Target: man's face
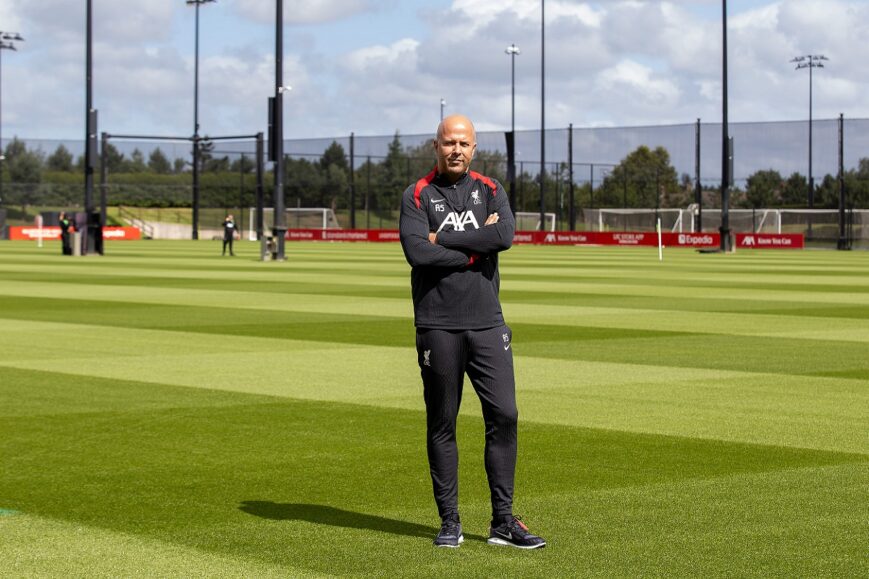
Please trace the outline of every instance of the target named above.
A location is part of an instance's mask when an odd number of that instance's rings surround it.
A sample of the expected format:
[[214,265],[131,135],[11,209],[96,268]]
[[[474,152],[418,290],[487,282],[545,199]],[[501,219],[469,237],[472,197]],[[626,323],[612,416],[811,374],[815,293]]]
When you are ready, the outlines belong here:
[[437,160],[438,171],[446,176],[453,182],[467,172],[476,148],[475,130],[471,124],[462,119],[445,119],[442,128],[434,142]]

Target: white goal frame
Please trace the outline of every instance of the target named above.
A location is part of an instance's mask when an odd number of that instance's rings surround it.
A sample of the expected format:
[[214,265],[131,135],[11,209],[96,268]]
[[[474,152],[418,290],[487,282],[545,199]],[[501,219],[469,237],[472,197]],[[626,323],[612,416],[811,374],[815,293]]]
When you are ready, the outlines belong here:
[[[285,208],[287,227],[291,229],[293,224],[293,215],[298,216],[303,214],[310,215],[320,215],[318,229],[342,229],[338,222],[334,212],[331,208],[315,207],[308,208],[302,207]],[[256,240],[256,230],[257,208],[252,206],[249,211],[249,226],[248,231],[250,240]],[[269,230],[273,225],[274,207],[265,207],[263,217],[264,229]]]
[[675,215],[673,224],[670,228],[670,232],[679,233],[683,232],[683,224],[684,210],[677,208],[661,208],[657,209],[651,208],[597,208],[598,226],[598,231],[602,232],[607,230],[604,215],[627,216],[635,215],[644,216],[649,216],[655,222],[654,218],[663,215]]
[[[514,218],[517,224],[518,224],[520,218],[536,220],[536,224],[533,230],[536,231],[542,230],[540,226],[540,212],[514,212]],[[545,212],[544,217],[547,225],[547,229],[542,229],[555,232],[556,227],[556,214],[553,212]],[[517,226],[516,230],[519,230],[518,225]]]

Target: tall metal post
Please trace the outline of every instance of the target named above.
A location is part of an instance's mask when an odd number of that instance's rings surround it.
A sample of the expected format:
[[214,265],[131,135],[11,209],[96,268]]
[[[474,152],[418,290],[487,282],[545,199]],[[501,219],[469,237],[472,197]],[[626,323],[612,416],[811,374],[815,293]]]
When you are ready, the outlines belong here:
[[[8,45],[0,40],[0,128],[2,128],[2,55],[3,49],[7,49],[15,50],[14,46],[10,44]],[[2,131],[0,131],[0,200],[3,200],[3,163],[5,160],[5,150],[2,143]]]
[[[796,63],[795,70],[809,69],[809,112],[808,141],[808,205],[809,209],[814,209],[814,195],[813,158],[813,68],[824,68],[823,61],[830,60],[823,55],[813,54],[793,58],[790,63]],[[808,237],[812,238],[812,215],[810,214],[808,220]]]
[[364,203],[365,207],[366,229],[370,229],[370,213],[369,204],[370,200],[371,178],[371,169],[372,167],[370,154],[366,161],[366,187],[365,198]]
[[87,0],[86,7],[86,88],[85,115],[85,195],[84,203],[85,209],[89,216],[92,209],[93,174],[93,160],[91,156],[92,151],[90,145],[91,137],[90,133],[91,116],[93,108],[92,48],[93,28],[92,24],[93,16],[92,0]]
[[5,150],[2,143],[2,55],[3,49],[8,49],[15,50],[14,46],[10,42],[8,45],[0,39],[0,200],[3,200],[3,163],[5,159]]
[[276,27],[275,60],[276,64],[275,77],[275,97],[274,114],[275,124],[274,128],[275,142],[274,146],[275,156],[274,176],[275,180],[274,203],[275,213],[273,231],[276,243],[276,260],[285,260],[285,241],[286,225],[284,180],[285,162],[283,148],[283,107],[282,98],[284,90],[282,75],[283,61],[283,0],[276,0]]
[[808,201],[810,210],[814,208],[814,188],[813,165],[813,84],[812,80],[813,74],[813,66],[809,66],[809,121],[808,126],[809,134],[808,157]]
[[722,201],[720,235],[720,250],[726,252],[732,251],[730,224],[729,219],[730,198],[729,167],[730,158],[729,151],[730,147],[728,117],[728,63],[727,58],[728,54],[727,41],[727,0],[722,0],[723,61],[722,80],[723,97],[722,106],[722,132],[721,153],[722,157],[721,194]]
[[575,193],[573,167],[573,126],[570,122],[568,130],[568,168],[569,184],[568,188],[569,192],[569,231],[575,231],[576,222]]
[[698,233],[702,232],[702,196],[701,173],[701,122],[699,117],[696,122],[695,131],[695,202],[697,206],[697,218],[695,223],[694,232]]
[[356,229],[356,214],[355,216],[356,206],[355,169],[355,134],[351,131],[349,148],[350,148],[349,162],[350,168],[349,182],[350,188],[350,229]]
[[195,6],[195,47],[194,70],[194,129],[192,147],[192,164],[193,191],[192,208],[192,240],[198,240],[199,218],[200,188],[200,153],[199,132],[198,109],[198,89],[199,67],[199,14],[200,2],[194,2]]
[[514,43],[505,49],[505,53],[509,55],[511,59],[511,120],[510,147],[508,163],[509,187],[509,200],[514,212],[516,211],[516,189],[515,144],[515,56],[521,53],[519,48]]
[[107,220],[107,184],[108,168],[107,164],[109,134],[104,131],[101,135],[100,162],[100,226],[105,228]]
[[796,64],[795,70],[809,69],[809,117],[808,136],[809,140],[808,155],[808,203],[810,210],[814,205],[814,188],[813,165],[813,68],[825,68],[823,61],[830,60],[823,55],[813,54],[796,57],[789,62]]
[[540,160],[540,189],[539,193],[540,229],[541,231],[545,230],[545,136],[545,35],[545,0],[541,0],[541,115]]
[[196,241],[199,237],[200,182],[200,142],[198,112],[199,46],[199,9],[201,4],[213,2],[217,0],[186,0],[186,4],[195,6],[195,45],[194,68],[194,130],[192,140],[192,179],[193,183],[192,202],[192,239]]
[[257,214],[255,226],[257,242],[262,239],[264,231],[264,168],[265,161],[264,156],[264,136],[262,132],[256,133],[256,202]]
[[[18,51],[14,43],[24,41],[20,34],[16,32],[6,32],[0,31],[0,57],[2,57],[3,50],[9,50]],[[5,159],[5,151],[2,145],[2,135],[0,135],[0,199],[3,199],[3,162]],[[0,95],[2,95],[2,82],[0,82]],[[2,79],[2,69],[0,69],[0,79]],[[0,112],[2,112],[2,105],[0,105]],[[0,120],[0,127],[2,127],[2,120]]]
[[850,249],[850,244],[846,234],[846,194],[844,174],[844,115],[840,114],[838,121],[838,177],[839,199],[839,236],[837,244],[837,249],[842,250]]
[[82,244],[82,254],[86,254],[92,251],[102,251],[102,239],[97,239],[99,230],[95,217],[93,195],[97,132],[97,114],[93,106],[93,13],[92,0],[88,0],[86,10],[86,87],[85,120],[85,158],[84,175],[85,181],[84,202],[86,231]]

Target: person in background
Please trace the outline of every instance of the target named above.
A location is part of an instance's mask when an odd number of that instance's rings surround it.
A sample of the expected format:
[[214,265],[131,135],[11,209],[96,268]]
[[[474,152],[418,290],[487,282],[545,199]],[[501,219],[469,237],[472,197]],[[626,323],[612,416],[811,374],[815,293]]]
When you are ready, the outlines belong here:
[[223,248],[222,255],[224,255],[225,257],[227,246],[229,247],[230,256],[234,256],[233,247],[233,242],[235,238],[237,229],[235,222],[234,224],[233,214],[226,215],[223,225],[224,229],[223,238]]
[[72,255],[71,233],[74,229],[72,224],[65,212],[61,212],[59,216],[59,223],[61,231],[62,253],[64,255]]

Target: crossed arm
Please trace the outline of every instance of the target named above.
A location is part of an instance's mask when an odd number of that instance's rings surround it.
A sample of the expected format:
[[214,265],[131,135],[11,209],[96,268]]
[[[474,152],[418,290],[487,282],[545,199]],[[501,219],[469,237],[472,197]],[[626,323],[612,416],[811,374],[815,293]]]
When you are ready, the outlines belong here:
[[430,228],[425,208],[417,208],[413,198],[413,189],[410,188],[403,194],[399,226],[400,240],[406,259],[411,266],[434,266],[459,268],[468,265],[471,261],[467,253],[439,245],[432,244],[429,240]]
[[466,267],[482,255],[503,251],[511,247],[515,228],[515,223],[504,188],[499,187],[496,193],[494,210],[487,218],[483,226],[475,230],[431,232],[426,208],[417,206],[413,198],[413,189],[409,188],[403,195],[399,228],[401,244],[407,261],[412,266]]
[[496,192],[494,210],[487,218],[483,226],[475,230],[456,231],[456,230],[433,233],[429,235],[429,242],[447,248],[479,254],[489,254],[506,250],[511,247],[515,229],[515,222],[505,193],[500,186]]

